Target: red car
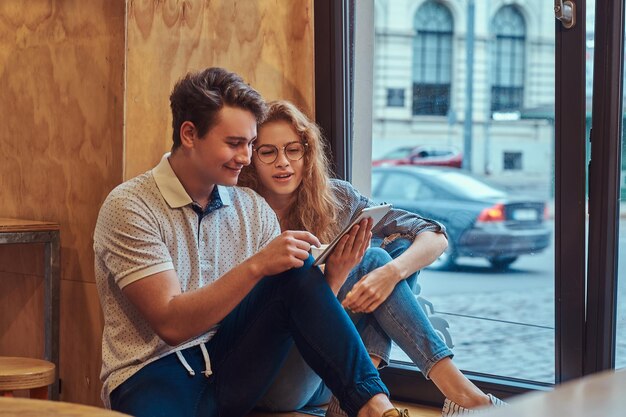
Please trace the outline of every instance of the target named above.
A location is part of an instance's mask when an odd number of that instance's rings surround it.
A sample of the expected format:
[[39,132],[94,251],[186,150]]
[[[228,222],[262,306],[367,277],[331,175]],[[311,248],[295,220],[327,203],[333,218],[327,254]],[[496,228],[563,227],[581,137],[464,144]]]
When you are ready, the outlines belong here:
[[425,166],[443,166],[448,167],[461,168],[463,158],[462,154],[457,148],[450,146],[439,146],[422,145],[411,147],[402,147],[394,150],[388,153],[381,158],[373,161],[371,165],[376,166],[418,165]]

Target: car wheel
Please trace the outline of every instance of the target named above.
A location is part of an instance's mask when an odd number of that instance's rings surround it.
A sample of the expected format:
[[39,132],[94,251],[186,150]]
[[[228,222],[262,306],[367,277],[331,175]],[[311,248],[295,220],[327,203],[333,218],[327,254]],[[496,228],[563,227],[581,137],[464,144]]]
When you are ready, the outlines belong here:
[[433,262],[429,267],[430,269],[439,270],[452,270],[456,268],[456,260],[457,256],[451,243],[449,241],[447,250],[441,254],[438,259]]
[[497,257],[489,258],[488,260],[494,269],[498,269],[501,270],[506,269],[514,262],[519,258],[516,256],[510,256],[508,257]]

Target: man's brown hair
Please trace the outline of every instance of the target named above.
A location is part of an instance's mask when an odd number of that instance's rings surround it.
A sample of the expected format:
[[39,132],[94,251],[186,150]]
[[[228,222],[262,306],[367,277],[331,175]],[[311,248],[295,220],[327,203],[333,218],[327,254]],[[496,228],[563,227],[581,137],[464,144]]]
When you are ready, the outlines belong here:
[[255,117],[258,123],[262,122],[266,113],[266,105],[261,95],[238,75],[222,68],[213,67],[197,72],[190,72],[176,83],[170,96],[170,105],[172,113],[173,141],[172,152],[181,145],[180,132],[181,125],[186,121],[190,121],[196,127],[198,136],[203,137],[217,122],[218,113],[225,105],[250,111]]

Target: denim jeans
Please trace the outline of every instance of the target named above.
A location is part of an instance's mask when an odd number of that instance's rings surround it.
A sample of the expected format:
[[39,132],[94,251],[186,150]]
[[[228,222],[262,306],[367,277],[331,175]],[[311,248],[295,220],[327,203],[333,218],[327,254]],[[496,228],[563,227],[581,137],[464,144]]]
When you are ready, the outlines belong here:
[[207,379],[202,373],[205,367],[201,349],[197,346],[184,350],[183,355],[196,374],[191,377],[173,353],[145,366],[111,393],[112,409],[136,416],[201,417],[217,416],[230,417],[244,416],[250,411],[274,380],[294,342],[303,358],[322,378],[350,415],[355,416],[360,408],[375,395],[388,392],[372,364],[353,324],[330,289],[318,268],[311,266],[313,261],[310,256],[304,267],[263,279],[221,323],[218,332],[206,345],[210,357],[213,374]]
[[[391,340],[395,341],[426,377],[434,365],[443,358],[453,356],[452,352],[436,333],[426,314],[416,300],[412,288],[416,285],[417,273],[398,283],[388,298],[372,313],[349,314],[361,336],[369,354],[381,358],[381,367],[389,363]],[[293,347],[275,382],[256,407],[274,411],[288,411],[307,406],[317,405],[328,400],[330,393],[323,389],[323,382],[317,374],[307,366],[297,348]],[[338,299],[343,300],[350,289],[365,275],[374,269],[384,265],[405,251],[412,242],[406,239],[399,238],[386,245],[384,249],[375,246],[381,241],[372,241],[372,248],[368,249],[360,264],[353,269],[338,294]]]

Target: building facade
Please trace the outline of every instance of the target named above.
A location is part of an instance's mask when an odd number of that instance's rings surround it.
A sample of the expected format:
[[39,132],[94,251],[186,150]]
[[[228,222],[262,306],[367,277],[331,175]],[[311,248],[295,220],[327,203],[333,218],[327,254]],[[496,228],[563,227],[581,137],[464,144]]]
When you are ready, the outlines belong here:
[[397,147],[419,145],[453,145],[465,153],[464,166],[473,172],[486,175],[523,174],[551,178],[554,155],[554,137],[555,29],[553,3],[539,0],[375,0],[374,97],[372,137],[372,157],[376,159]]

